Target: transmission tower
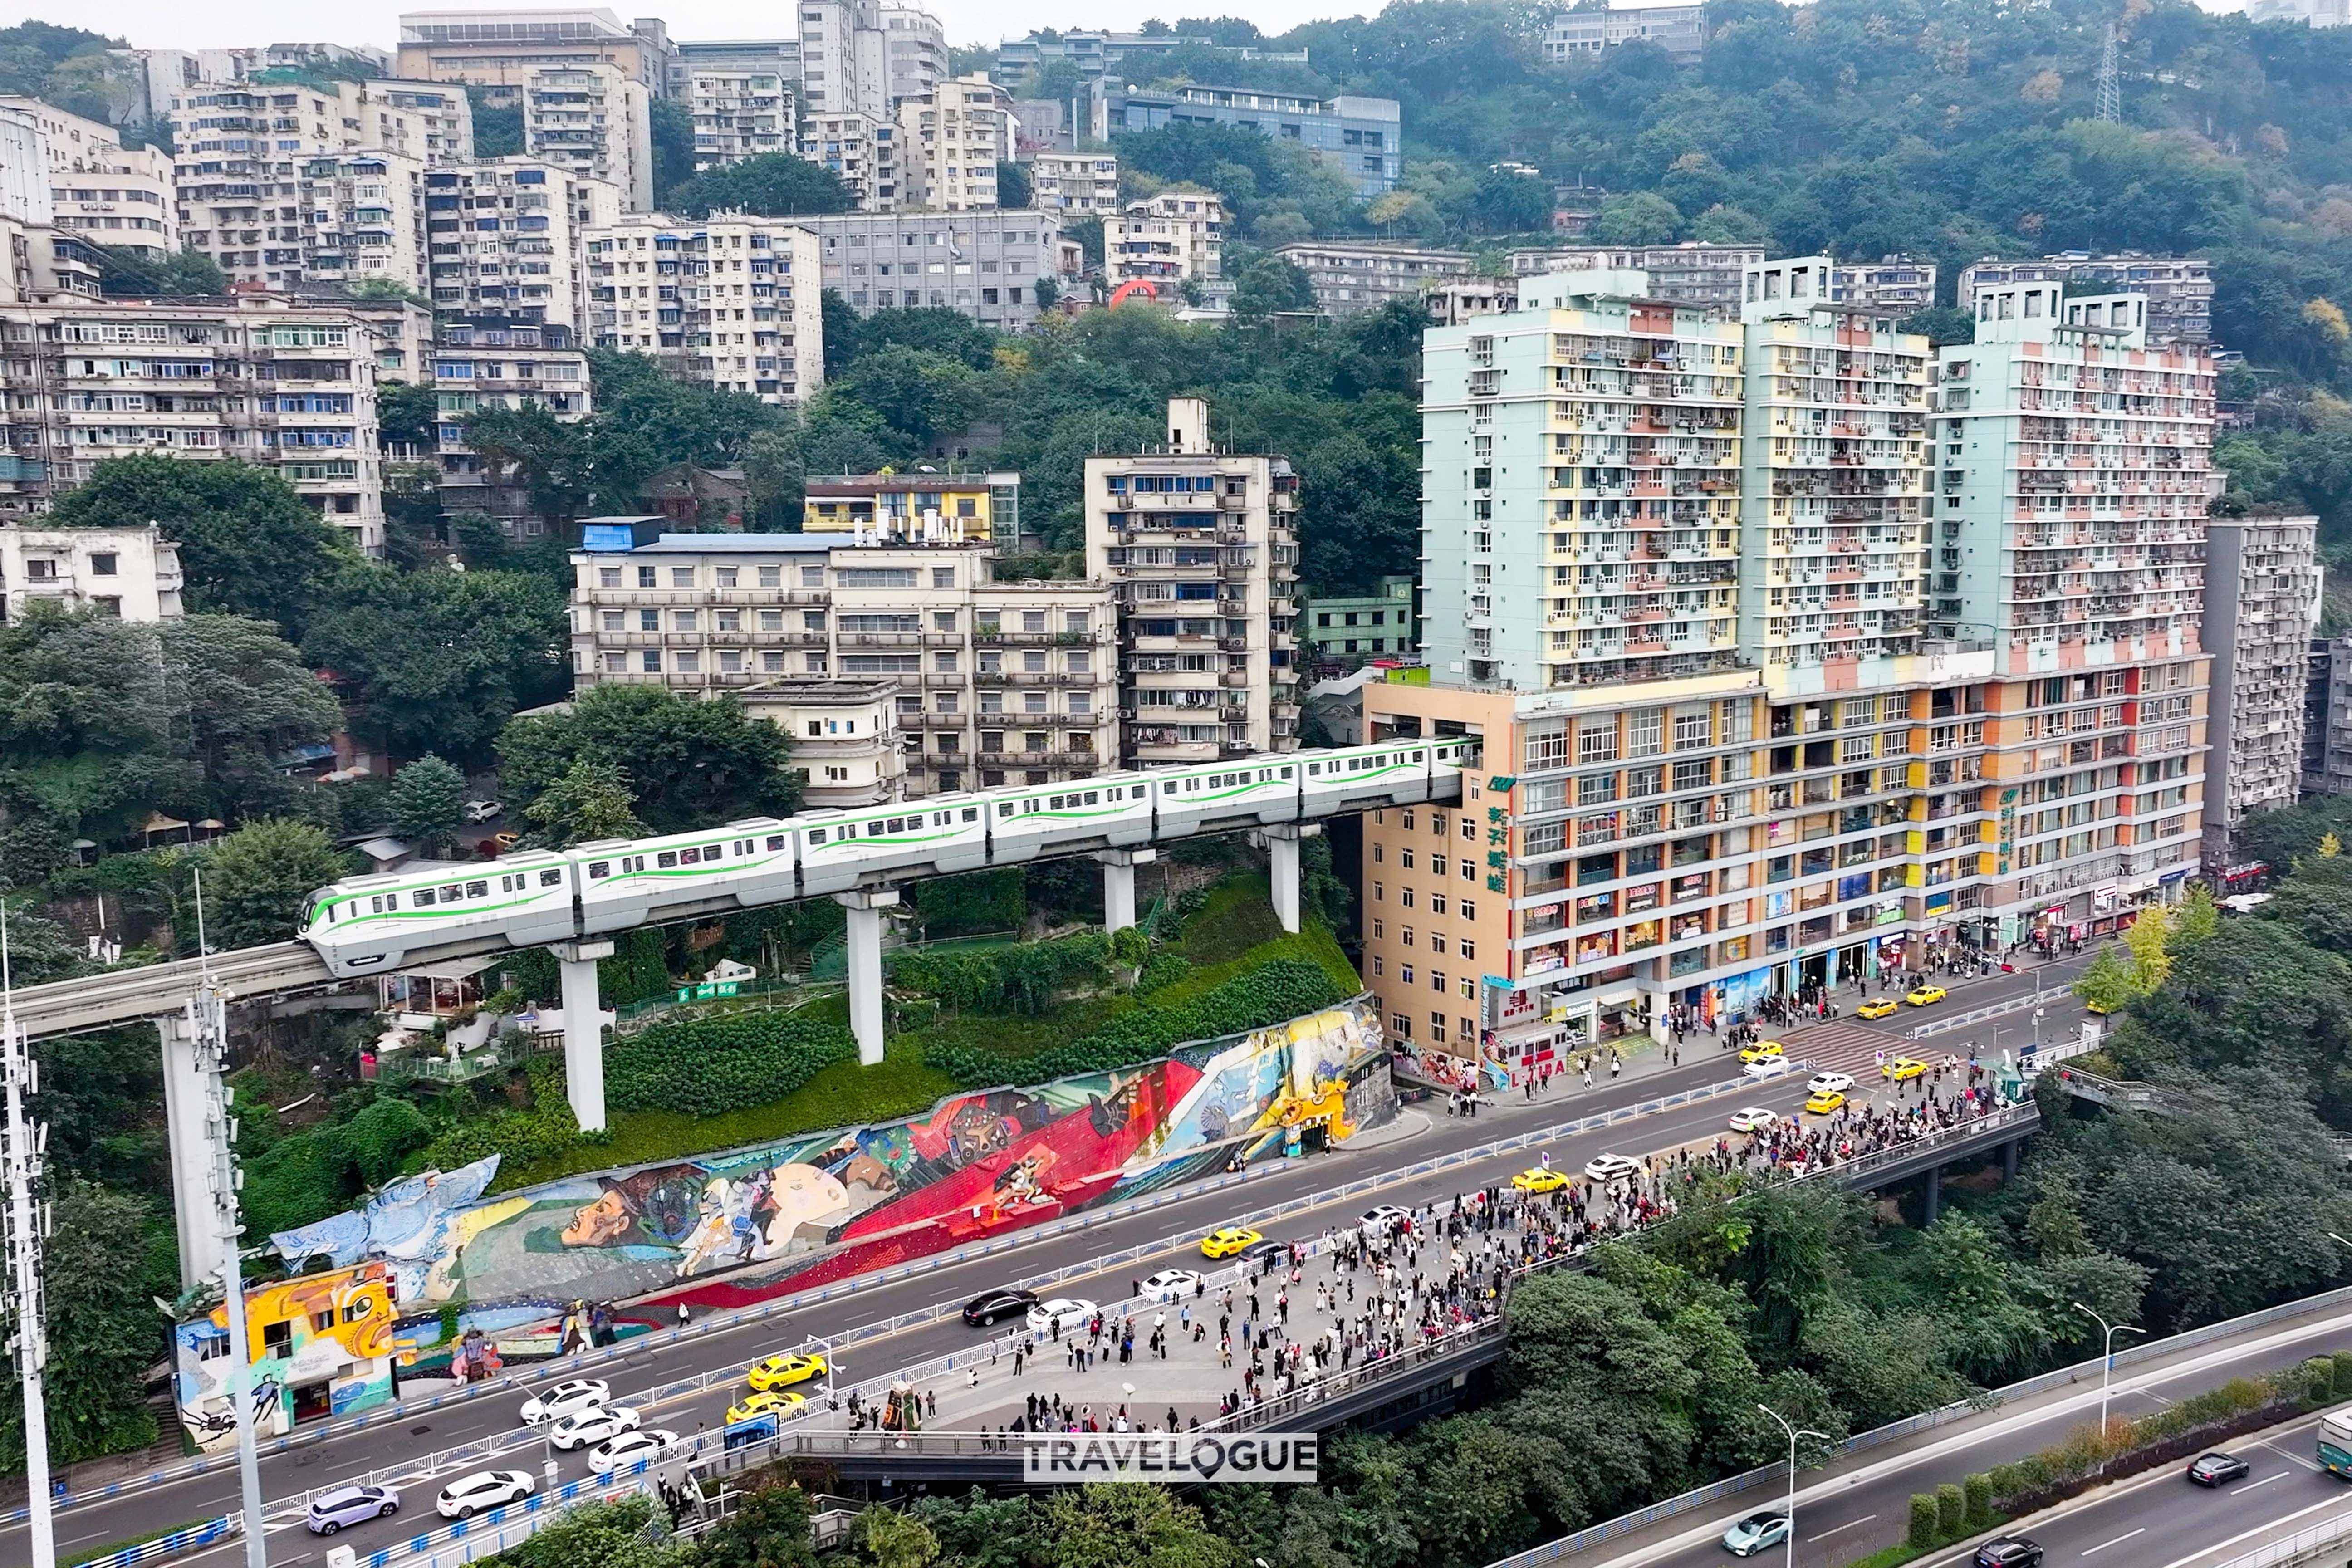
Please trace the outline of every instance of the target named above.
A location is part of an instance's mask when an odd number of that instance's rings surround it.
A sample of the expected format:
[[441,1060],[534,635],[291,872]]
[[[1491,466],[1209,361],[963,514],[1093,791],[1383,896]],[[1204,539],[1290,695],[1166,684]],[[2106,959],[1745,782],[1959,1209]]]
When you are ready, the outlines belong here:
[[2122,119],[2119,78],[2119,37],[2116,24],[2111,21],[2106,24],[2103,49],[2096,84],[2095,113],[2098,120],[2112,123],[2120,123]]

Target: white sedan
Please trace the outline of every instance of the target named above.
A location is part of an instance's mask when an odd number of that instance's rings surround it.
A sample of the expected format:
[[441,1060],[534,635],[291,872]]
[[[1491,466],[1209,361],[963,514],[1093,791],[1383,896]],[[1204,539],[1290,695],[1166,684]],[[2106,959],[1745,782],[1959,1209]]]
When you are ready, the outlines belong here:
[[591,1449],[587,1461],[593,1473],[603,1476],[627,1469],[638,1462],[656,1459],[664,1451],[677,1446],[681,1440],[678,1433],[667,1429],[628,1431],[610,1439]]
[[1815,1074],[1808,1080],[1808,1094],[1843,1093],[1850,1092],[1855,1088],[1856,1080],[1851,1074],[1833,1071],[1822,1071]]
[[1639,1163],[1628,1157],[1611,1153],[1605,1153],[1590,1160],[1583,1172],[1590,1180],[1605,1184],[1633,1178],[1641,1174],[1643,1168]]
[[618,1406],[594,1406],[559,1419],[549,1428],[548,1440],[558,1451],[569,1451],[598,1444],[625,1433],[637,1430],[642,1421],[635,1408]]
[[1728,1121],[1729,1130],[1743,1133],[1752,1133],[1773,1127],[1779,1120],[1778,1113],[1769,1109],[1758,1108],[1746,1108],[1734,1112]]
[[524,1469],[481,1471],[462,1478],[445,1488],[436,1500],[436,1512],[447,1519],[470,1519],[479,1511],[504,1507],[529,1498],[536,1488],[532,1476]]
[[603,1379],[583,1378],[557,1383],[524,1402],[520,1409],[521,1419],[527,1425],[537,1425],[543,1421],[558,1419],[608,1403],[611,1396],[610,1384]]
[[1141,1282],[1143,1297],[1158,1302],[1172,1302],[1193,1295],[1201,1286],[1202,1277],[1195,1271],[1184,1268],[1171,1268],[1151,1275]]
[[1771,1056],[1746,1064],[1741,1068],[1742,1076],[1752,1080],[1760,1080],[1780,1077],[1787,1072],[1789,1065],[1784,1057]]
[[1097,1304],[1085,1299],[1054,1298],[1042,1302],[1028,1312],[1027,1321],[1033,1331],[1049,1334],[1056,1325],[1066,1331],[1075,1331],[1084,1326],[1097,1312]]

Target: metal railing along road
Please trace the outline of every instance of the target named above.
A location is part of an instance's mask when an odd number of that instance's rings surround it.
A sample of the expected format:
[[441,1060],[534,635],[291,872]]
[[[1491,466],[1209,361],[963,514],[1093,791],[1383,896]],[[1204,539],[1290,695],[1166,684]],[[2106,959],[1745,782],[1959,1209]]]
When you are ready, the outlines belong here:
[[2041,989],[2037,972],[2037,988],[2033,993],[2012,997],[1958,1013],[1944,1015],[1921,1023],[1906,1031],[1906,1039],[1919,1040],[2031,1007],[2040,1006],[2049,1001],[2064,999],[2071,994],[2065,986],[2047,991]]
[[2219,1565],[2219,1568],[2271,1568],[2274,1565],[2305,1563],[2322,1549],[2352,1536],[2352,1513],[2346,1513],[2267,1543]]
[[[1491,1563],[1487,1568],[1538,1568],[1767,1483],[1786,1481],[1787,1466],[1778,1462],[1729,1477]],[[1821,1465],[1973,1415],[1990,1414],[2014,1401],[2097,1377],[2103,1358],[2095,1358],[2034,1375],[1972,1397],[1850,1436],[1831,1448]],[[2235,1318],[2118,1350],[2112,1358],[2118,1368],[2160,1358],[2299,1317],[2352,1305],[2352,1286],[2284,1303]],[[2221,1568],[2257,1568],[2252,1560],[2242,1559]]]

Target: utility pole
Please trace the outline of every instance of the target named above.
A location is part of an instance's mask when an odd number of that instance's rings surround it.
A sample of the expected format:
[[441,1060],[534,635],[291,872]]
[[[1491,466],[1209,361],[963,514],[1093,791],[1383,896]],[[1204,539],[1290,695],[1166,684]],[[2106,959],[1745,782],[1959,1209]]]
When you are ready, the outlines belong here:
[[2096,83],[2095,117],[2102,121],[2119,124],[2122,120],[2119,79],[2119,36],[2117,25],[2112,20],[2106,24],[2102,56]]
[[255,1432],[254,1367],[241,1281],[241,1224],[236,1195],[243,1181],[233,1152],[237,1125],[231,1112],[232,1093],[223,1079],[226,1043],[226,999],[210,977],[203,905],[202,873],[194,873],[201,978],[185,1009],[203,1090],[203,1123],[210,1158],[208,1186],[218,1231],[223,1307],[229,1339],[230,1366],[224,1379],[232,1405],[236,1424],[246,1561],[249,1568],[268,1568],[267,1547]]
[[46,1421],[44,1374],[47,1347],[43,1306],[40,1243],[51,1228],[47,1205],[36,1199],[46,1143],[46,1127],[28,1121],[25,1101],[37,1092],[37,1067],[30,1055],[13,1012],[12,975],[5,903],[0,903],[0,1079],[5,1079],[5,1123],[0,1123],[0,1161],[5,1161],[8,1194],[5,1236],[9,1269],[0,1283],[0,1308],[13,1323],[8,1346],[16,1354],[23,1398],[31,1568],[54,1568],[56,1557]]

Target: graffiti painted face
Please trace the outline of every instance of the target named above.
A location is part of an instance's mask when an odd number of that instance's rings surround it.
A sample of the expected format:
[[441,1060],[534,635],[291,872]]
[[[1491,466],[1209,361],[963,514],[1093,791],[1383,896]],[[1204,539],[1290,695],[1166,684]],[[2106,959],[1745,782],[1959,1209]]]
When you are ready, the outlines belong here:
[[580,1208],[570,1226],[560,1234],[564,1246],[597,1247],[612,1246],[626,1234],[634,1220],[621,1194],[615,1190],[607,1190],[593,1203]]

